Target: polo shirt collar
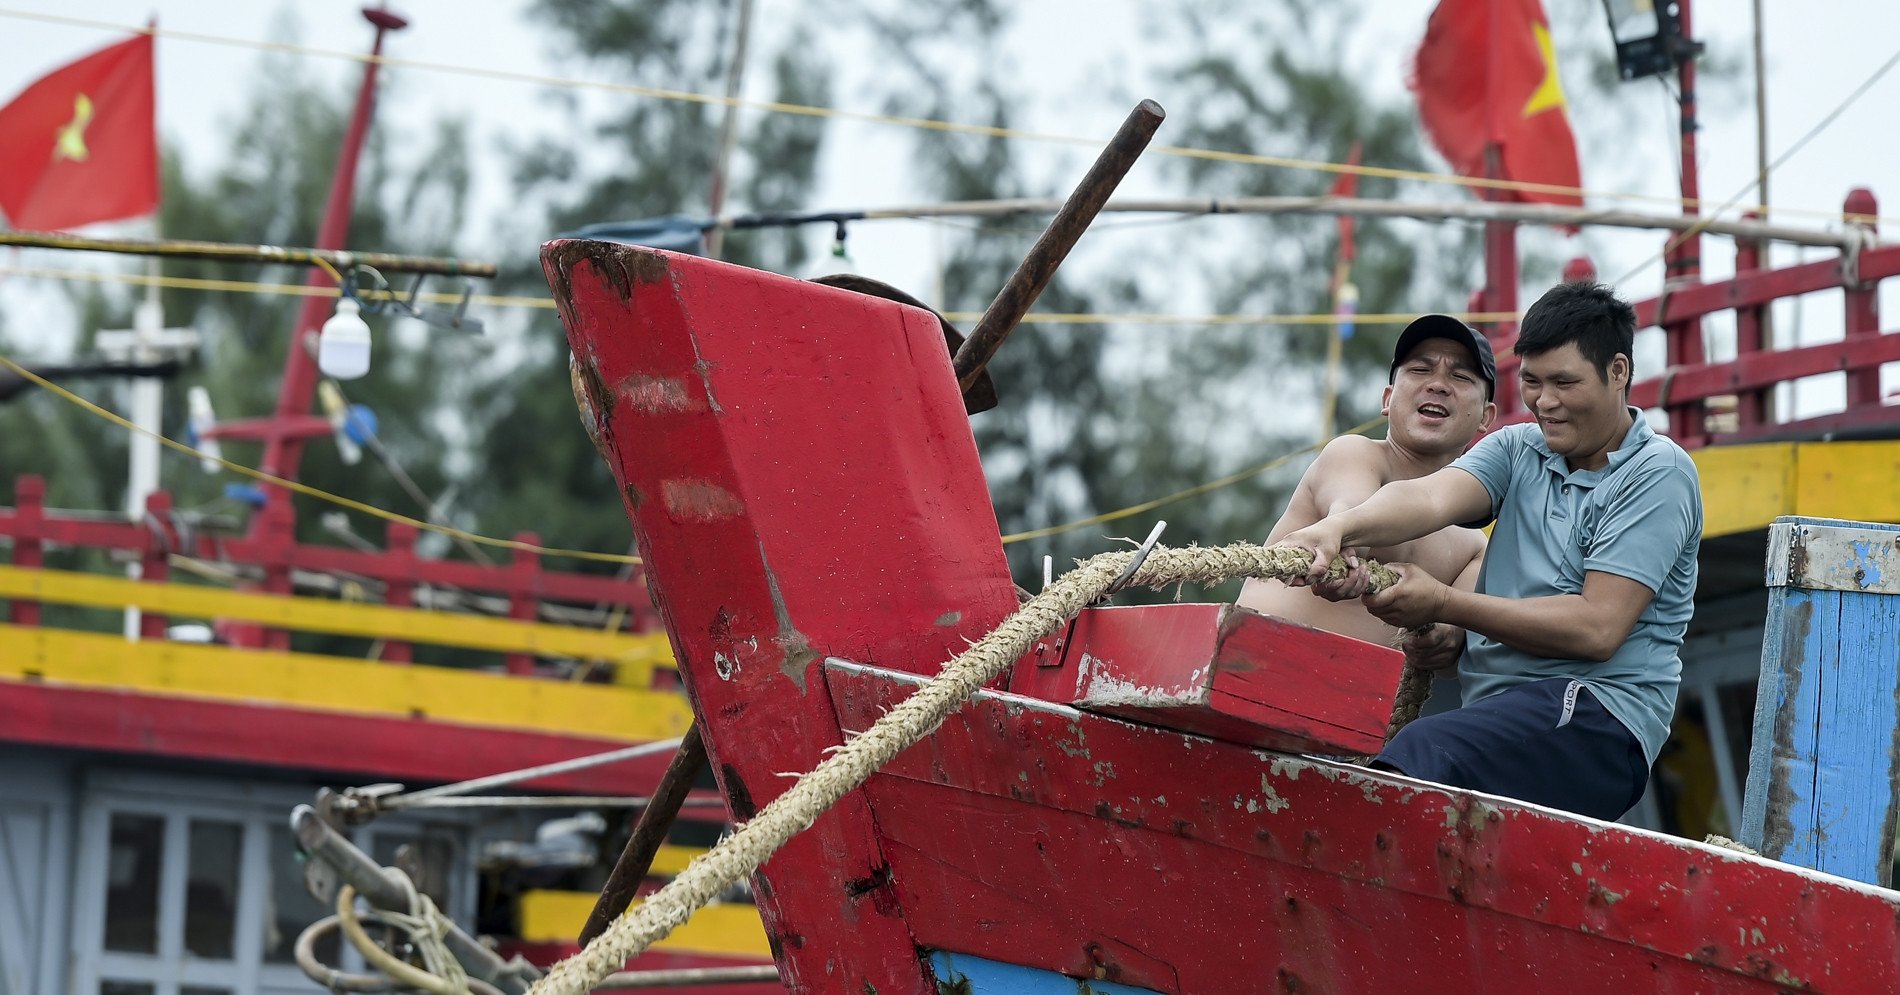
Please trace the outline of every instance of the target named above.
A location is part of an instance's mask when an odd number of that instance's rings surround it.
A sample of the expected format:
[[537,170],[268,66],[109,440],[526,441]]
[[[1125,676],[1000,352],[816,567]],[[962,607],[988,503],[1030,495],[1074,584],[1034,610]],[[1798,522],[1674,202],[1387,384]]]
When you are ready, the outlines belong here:
[[1617,448],[1609,453],[1607,464],[1598,470],[1570,470],[1564,457],[1550,450],[1540,430],[1533,435],[1532,444],[1544,457],[1544,465],[1559,476],[1569,478],[1581,483],[1592,483],[1614,470],[1640,450],[1655,435],[1644,413],[1634,406],[1625,406],[1632,419],[1632,424]]

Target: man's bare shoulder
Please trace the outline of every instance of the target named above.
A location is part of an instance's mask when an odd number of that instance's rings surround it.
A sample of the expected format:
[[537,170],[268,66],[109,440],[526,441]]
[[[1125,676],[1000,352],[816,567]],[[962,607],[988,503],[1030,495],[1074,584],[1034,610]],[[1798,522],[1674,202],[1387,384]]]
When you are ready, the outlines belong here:
[[1303,479],[1311,479],[1319,475],[1351,472],[1375,475],[1382,484],[1390,477],[1387,442],[1358,435],[1337,436],[1329,441],[1303,475]]
[[1359,460],[1371,458],[1383,458],[1386,445],[1386,441],[1355,434],[1347,434],[1332,438],[1322,449],[1320,460],[1342,459]]

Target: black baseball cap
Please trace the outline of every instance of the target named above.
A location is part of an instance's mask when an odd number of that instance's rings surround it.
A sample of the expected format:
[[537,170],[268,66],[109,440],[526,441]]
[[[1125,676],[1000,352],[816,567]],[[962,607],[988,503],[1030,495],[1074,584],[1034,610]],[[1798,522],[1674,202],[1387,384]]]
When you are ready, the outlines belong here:
[[1411,351],[1423,341],[1434,338],[1444,338],[1462,345],[1471,352],[1477,364],[1479,372],[1487,385],[1487,400],[1495,398],[1496,368],[1493,350],[1484,335],[1455,317],[1443,314],[1429,314],[1417,318],[1404,329],[1395,346],[1390,374],[1395,376],[1397,367]]

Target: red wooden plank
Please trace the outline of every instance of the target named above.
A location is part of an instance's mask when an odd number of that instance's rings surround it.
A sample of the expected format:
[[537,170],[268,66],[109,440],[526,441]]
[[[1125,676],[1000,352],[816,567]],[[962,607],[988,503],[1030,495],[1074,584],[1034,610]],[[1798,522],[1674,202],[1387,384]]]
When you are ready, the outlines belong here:
[[[421,720],[357,715],[255,704],[0,681],[0,741],[212,761],[323,773],[350,780],[391,779],[420,783],[455,781],[625,748],[629,742]],[[524,783],[523,790],[643,795],[656,785],[669,757],[660,754]],[[687,808],[683,817],[722,821],[725,812],[711,808]]]
[[[1764,271],[1745,272],[1726,280],[1698,284],[1673,290],[1667,296],[1662,320],[1681,321],[1737,307],[1764,304],[1781,298],[1842,287],[1841,263],[1838,258]],[[1900,274],[1900,245],[1863,249],[1860,259],[1860,276],[1865,281],[1875,281]],[[1660,324],[1657,312],[1658,297],[1635,302],[1638,329]]]
[[[347,573],[384,581],[409,581],[498,594],[523,593],[561,602],[623,604],[644,612],[650,600],[637,580],[623,580],[609,575],[543,571],[531,583],[505,565],[487,565],[459,561],[421,560],[410,562],[381,553],[305,544],[274,544],[252,540],[199,535],[190,553],[201,558],[243,565],[269,563],[316,572]],[[0,506],[0,535],[77,547],[143,551],[149,542],[146,526],[124,522],[23,514],[17,509]]]
[[[542,255],[594,413],[702,727],[714,771],[740,820],[790,786],[783,772],[808,770],[842,739],[819,666],[825,655],[843,655],[916,671],[932,670],[1014,610],[1016,602],[975,447],[938,322],[923,310],[704,259],[599,243],[555,242]],[[909,931],[889,896],[874,826],[861,796],[854,792],[783,849],[755,878],[755,892],[784,977],[792,991],[923,993],[931,990]]]
[[[921,944],[1079,976],[1101,977],[1167,992],[1304,991],[1381,994],[1397,991],[1889,992],[1900,989],[1900,894],[1681,840],[1373,771],[1204,740],[988,691],[875,776],[866,787],[890,861],[891,886]],[[834,662],[829,678],[842,723],[859,728],[909,693],[917,678]]]
[[1717,442],[1738,444],[1765,441],[1818,439],[1839,433],[1855,433],[1844,436],[1850,438],[1872,438],[1891,437],[1900,422],[1900,408],[1893,405],[1876,405],[1789,422],[1766,424],[1715,437]]
[[1027,655],[1014,669],[1009,689],[1036,698],[1237,743],[1291,751],[1330,754],[1372,754],[1381,749],[1403,663],[1402,655],[1392,649],[1293,624],[1233,605],[1183,604],[1092,608],[1081,613],[1056,658],[1054,652]]
[[[1804,377],[1840,371],[1873,369],[1887,362],[1900,361],[1900,333],[1889,333],[1783,350],[1757,352],[1741,356],[1733,360],[1681,368],[1669,376],[1669,399],[1672,405],[1771,385]],[[1656,406],[1665,377],[1653,377],[1632,385],[1630,403],[1643,408]]]

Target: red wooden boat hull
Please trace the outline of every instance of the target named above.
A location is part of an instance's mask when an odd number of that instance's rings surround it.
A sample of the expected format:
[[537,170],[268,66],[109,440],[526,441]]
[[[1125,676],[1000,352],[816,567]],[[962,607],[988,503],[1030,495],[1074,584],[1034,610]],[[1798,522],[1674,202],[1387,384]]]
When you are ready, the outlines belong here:
[[[985,692],[796,838],[755,875],[755,892],[783,979],[794,992],[927,993],[939,990],[929,959],[936,950],[1167,993],[1460,991],[1900,992],[1900,894],[1711,847],[1431,784],[1242,744],[1277,723],[1242,686],[1243,667],[1193,678],[1189,704],[1219,713],[1116,707],[1129,720],[1068,707],[1088,696],[1077,675],[1044,674],[1034,652],[1017,665],[1017,680],[1041,696]],[[705,260],[600,243],[553,243],[543,255],[597,421],[731,813],[743,821],[822,756],[1016,607],[972,442],[936,321],[925,312]],[[1365,700],[1340,711],[1275,700],[1309,743],[1365,734]],[[1280,631],[1274,639],[1244,640],[1266,665],[1304,640]],[[1118,673],[1144,673],[1142,659],[1123,657]],[[1389,656],[1365,665],[1390,676]],[[1177,687],[1156,675],[1142,687]]]

